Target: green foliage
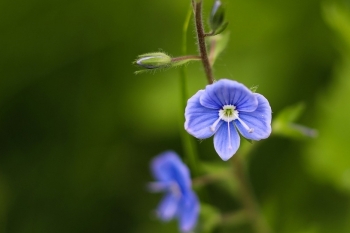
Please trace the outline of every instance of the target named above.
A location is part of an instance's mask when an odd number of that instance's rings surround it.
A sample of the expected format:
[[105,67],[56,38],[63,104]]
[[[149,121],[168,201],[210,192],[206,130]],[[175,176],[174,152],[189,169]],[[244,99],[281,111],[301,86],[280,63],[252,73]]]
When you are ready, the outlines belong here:
[[342,6],[334,4],[324,6],[325,18],[329,24],[336,32],[340,37],[343,47],[337,47],[341,49],[345,46],[348,49],[342,49],[343,58],[341,63],[337,67],[334,77],[334,82],[318,96],[318,102],[316,115],[323,116],[316,119],[320,129],[320,135],[319,140],[313,142],[308,151],[308,155],[305,157],[312,172],[319,180],[330,183],[339,189],[347,191],[350,195],[350,150],[348,146],[350,135],[350,124],[348,124],[350,116],[350,109],[348,106],[348,101],[350,98],[350,44],[350,11]]
[[227,27],[228,26],[228,22],[225,22],[225,8],[220,0],[215,0],[214,4],[213,5],[209,19],[209,25],[212,31],[212,34],[215,35],[222,33]]
[[304,110],[305,109],[305,105],[303,103],[299,103],[299,104],[285,108],[275,117],[274,118],[272,126],[272,130],[274,134],[299,139],[310,137],[316,137],[317,135],[317,131],[313,129],[294,123],[300,116]]
[[230,33],[228,32],[213,36],[211,36],[207,38],[207,39],[210,49],[209,57],[211,65],[215,65],[214,64],[220,54],[224,51],[228,44],[230,36]]
[[222,33],[227,28],[229,23],[227,22],[223,23],[213,34],[213,35],[217,35]]
[[219,210],[212,206],[207,204],[201,203],[201,210],[200,214],[199,227],[200,232],[207,233],[213,232],[213,231],[221,221],[221,215]]
[[[331,3],[326,3],[324,4],[323,5],[323,14],[326,21],[335,31],[341,39],[342,42],[346,45],[347,49],[350,49],[350,23],[349,25],[350,19],[350,9],[344,5],[337,4]],[[344,47],[339,47],[337,48],[341,49]],[[349,51],[346,52],[349,53]]]
[[[177,222],[162,224],[152,214],[161,197],[146,193],[145,184],[151,180],[148,165],[151,157],[171,147],[182,155],[177,122],[183,126],[183,119],[179,119],[179,87],[177,70],[170,70],[166,73],[134,75],[135,68],[129,62],[145,50],[156,51],[160,48],[172,54],[181,54],[181,29],[190,1],[132,1],[89,0],[65,1],[28,0],[24,1],[0,1],[1,52],[0,64],[0,233],[48,232],[52,233],[139,232],[177,232]],[[253,0],[249,1],[225,1],[228,5],[226,16],[231,34],[229,41],[222,32],[224,46],[220,53],[223,59],[215,59],[215,76],[235,79],[249,86],[259,85],[259,92],[268,98],[274,112],[273,119],[277,119],[287,103],[309,102],[302,122],[316,128],[320,134],[317,138],[300,143],[275,137],[253,144],[257,146],[250,158],[249,170],[258,201],[275,233],[346,233],[350,231],[349,156],[349,113],[348,102],[350,98],[349,15],[346,7],[331,3],[320,8],[321,0],[287,0],[282,2]],[[208,199],[217,201],[221,209],[235,209],[234,200],[226,199],[225,193],[235,194],[234,182],[227,181],[216,184],[223,189],[208,195]],[[205,87],[201,64],[188,65],[188,87],[190,95]],[[201,159],[210,163],[219,161],[210,139],[199,142]],[[192,42],[188,44],[188,54],[197,54],[197,47]],[[212,2],[204,0],[204,6],[208,16]],[[215,222],[218,214],[214,211],[208,218]],[[190,28],[188,35],[188,42],[194,38]],[[226,232],[217,229],[216,233]]]

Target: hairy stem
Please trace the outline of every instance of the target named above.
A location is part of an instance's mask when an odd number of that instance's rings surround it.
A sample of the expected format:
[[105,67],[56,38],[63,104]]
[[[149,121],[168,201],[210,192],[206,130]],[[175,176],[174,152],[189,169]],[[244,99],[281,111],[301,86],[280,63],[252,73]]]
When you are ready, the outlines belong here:
[[[245,170],[240,157],[236,155],[232,160],[232,164],[234,173],[233,174],[237,180],[242,201],[242,203],[244,206],[244,210],[247,214],[250,221],[256,233],[270,233],[271,231],[267,226],[261,214],[251,186],[246,174]],[[214,81],[212,70],[206,47],[205,36],[211,36],[211,33],[205,33],[202,20],[202,6],[203,0],[192,0],[192,6],[194,11],[196,30],[197,37],[199,50],[205,73],[209,84],[212,84]]]
[[240,195],[245,209],[251,222],[253,228],[255,233],[270,233],[270,230],[266,224],[264,219],[260,212],[259,208],[250,183],[248,179],[242,162],[241,157],[236,155],[232,160],[233,171],[238,183],[239,187]]
[[173,62],[185,60],[201,60],[201,57],[196,55],[185,55],[187,56],[175,57],[170,60]]
[[205,73],[209,84],[213,84],[214,80],[210,63],[208,57],[206,48],[206,44],[205,40],[206,34],[204,30],[202,19],[202,0],[192,0],[192,4],[194,11],[196,29],[198,44],[199,50],[203,65]]

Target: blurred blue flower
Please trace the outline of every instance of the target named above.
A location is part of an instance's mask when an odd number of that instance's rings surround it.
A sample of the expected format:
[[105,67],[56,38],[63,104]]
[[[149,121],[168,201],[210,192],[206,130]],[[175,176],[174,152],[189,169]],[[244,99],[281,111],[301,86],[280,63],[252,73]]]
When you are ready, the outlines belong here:
[[185,164],[180,159],[176,153],[172,151],[166,151],[154,158],[151,163],[151,168],[154,178],[158,181],[149,184],[149,189],[154,192],[165,192],[165,196],[157,208],[157,214],[160,219],[164,221],[168,221],[174,218],[178,218],[179,223],[179,227],[182,232],[190,232],[196,226],[199,209],[199,202],[196,195],[191,188],[191,180],[189,170]]
[[240,139],[237,128],[241,135],[248,139],[255,140],[265,139],[271,134],[271,108],[266,98],[259,94],[253,92],[242,84],[235,81],[222,79],[212,84],[207,86],[205,90],[201,90],[189,99],[185,111],[185,128],[190,134],[199,139],[204,139],[214,135],[214,147],[219,156],[225,161],[232,157],[238,149],[240,144]]

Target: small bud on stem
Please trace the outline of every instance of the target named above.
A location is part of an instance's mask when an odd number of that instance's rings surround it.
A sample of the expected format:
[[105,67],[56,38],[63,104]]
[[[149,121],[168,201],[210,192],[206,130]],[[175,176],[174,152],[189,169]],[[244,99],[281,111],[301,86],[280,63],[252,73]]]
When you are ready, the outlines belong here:
[[160,52],[156,52],[154,53],[148,53],[141,55],[139,55],[137,59],[134,63],[144,68],[148,69],[152,69],[163,68],[169,66],[171,62],[171,57],[164,53]]
[[168,68],[183,65],[191,61],[200,60],[201,60],[201,56],[192,55],[177,57],[173,58],[166,54],[162,52],[156,52],[152,53],[148,53],[137,56],[139,57],[133,63],[145,69],[138,71],[135,72],[136,74],[141,73],[147,71],[165,68]]
[[212,32],[205,35],[207,36],[211,36],[219,34],[225,30],[228,24],[228,22],[224,22],[225,16],[225,11],[224,6],[223,6],[221,1],[220,0],[216,0],[212,8],[209,20],[209,24],[212,31],[210,31]]

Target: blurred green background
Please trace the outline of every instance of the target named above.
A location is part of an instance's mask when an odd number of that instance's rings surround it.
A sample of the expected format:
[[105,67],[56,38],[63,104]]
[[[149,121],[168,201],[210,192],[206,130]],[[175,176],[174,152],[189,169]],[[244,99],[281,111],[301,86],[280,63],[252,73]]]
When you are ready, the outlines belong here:
[[[167,2],[158,0],[143,1],[81,0],[32,0],[20,1],[0,0],[0,232],[10,233],[47,232],[51,233],[124,232],[177,232],[176,222],[165,224],[158,221],[152,212],[162,196],[147,193],[145,184],[152,179],[148,166],[151,158],[164,150],[172,149],[183,155],[179,127],[184,123],[180,116],[179,69],[134,76],[135,67],[131,63],[137,55],[149,52],[164,51],[174,56],[181,55],[182,26],[189,8],[189,0]],[[215,77],[235,79],[249,87],[259,85],[258,91],[269,99],[274,116],[285,107],[303,101],[307,106],[300,123],[317,129],[320,137],[302,141],[274,136],[260,143],[250,160],[250,175],[259,201],[269,223],[276,233],[317,233],[350,232],[350,106],[350,3],[345,1],[293,0],[261,0],[226,1],[228,29],[231,33],[229,45],[217,61],[214,69]],[[188,66],[190,95],[205,87],[206,82],[201,64],[194,63]],[[196,142],[203,161],[223,163],[213,150],[212,139]],[[235,206],[227,195],[218,191],[209,195],[211,199],[228,208]],[[195,34],[192,26],[188,33],[189,53],[196,54]],[[215,232],[249,232],[245,227],[233,229],[218,228]],[[212,1],[205,0],[204,17],[208,16]]]

